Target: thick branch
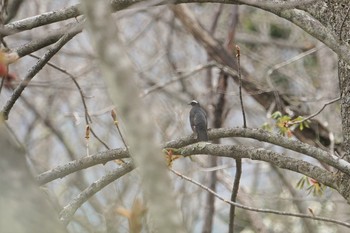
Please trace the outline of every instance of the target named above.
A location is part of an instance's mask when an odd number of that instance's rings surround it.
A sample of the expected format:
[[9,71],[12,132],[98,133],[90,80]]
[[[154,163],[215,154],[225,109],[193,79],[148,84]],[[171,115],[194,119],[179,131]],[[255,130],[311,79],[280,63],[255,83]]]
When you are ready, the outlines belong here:
[[42,14],[30,17],[20,20],[4,25],[4,27],[1,32],[2,36],[6,36],[14,34],[23,31],[28,30],[45,25],[76,17],[80,15],[82,13],[79,9],[79,4],[78,4],[56,11],[46,12]]
[[84,26],[83,22],[78,22],[80,23],[71,23],[65,26],[58,30],[49,32],[42,38],[37,39],[32,41],[17,48],[13,49],[18,55],[20,57],[26,56],[27,55],[47,46],[52,44],[56,42],[64,35],[68,33],[71,34],[75,34],[75,35],[79,33],[83,30],[83,26]]
[[232,158],[242,158],[240,159],[247,158],[253,160],[258,160],[268,162],[280,168],[286,169],[300,173],[319,181],[319,182],[335,189],[337,189],[336,184],[336,176],[331,172],[325,170],[319,167],[315,166],[310,163],[297,159],[292,158],[285,155],[281,154],[261,148],[256,148],[248,146],[222,145],[214,144],[210,144],[201,142],[178,149],[174,149],[174,154],[180,154],[184,156],[188,156],[198,154],[206,154],[216,156],[220,156]]
[[[227,128],[222,128],[220,129],[213,129],[208,131],[208,135],[210,140],[219,138],[232,137],[240,137],[253,138],[262,141],[266,142],[286,148],[309,156],[326,163],[350,175],[350,163],[329,153],[318,148],[299,141],[276,134],[271,133],[261,129]],[[195,139],[191,136],[180,138],[175,141],[171,141],[165,144],[165,147],[170,148],[177,148],[185,146],[195,142]]]
[[64,177],[74,172],[99,164],[104,164],[112,160],[119,159],[128,158],[129,156],[126,149],[113,149],[102,152],[96,154],[80,158],[80,159],[72,161],[66,164],[59,166],[40,174],[36,178],[39,184],[39,185],[43,185],[56,179]]

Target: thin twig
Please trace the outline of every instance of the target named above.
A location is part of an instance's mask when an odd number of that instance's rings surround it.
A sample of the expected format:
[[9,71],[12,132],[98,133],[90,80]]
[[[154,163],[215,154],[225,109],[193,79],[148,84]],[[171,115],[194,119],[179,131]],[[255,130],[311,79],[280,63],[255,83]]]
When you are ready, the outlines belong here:
[[263,213],[267,213],[285,216],[289,216],[293,217],[304,218],[310,219],[318,221],[329,222],[344,226],[348,228],[350,228],[350,223],[345,222],[329,218],[316,216],[312,216],[304,214],[286,212],[269,209],[255,208],[243,205],[226,199],[207,187],[196,181],[176,171],[171,168],[169,168],[173,173],[181,178],[186,180],[192,183],[209,192],[215,196],[222,201],[229,204],[245,210]]
[[[242,81],[240,65],[240,49],[238,45],[236,45],[236,53],[238,74],[239,82],[239,95],[242,113],[243,121],[243,128],[247,128],[246,119],[243,101],[242,92]],[[236,201],[238,193],[242,171],[242,161],[240,158],[236,159],[236,172],[234,180],[234,182],[231,195],[231,201],[234,202]],[[229,233],[233,233],[234,231],[235,210],[235,206],[231,204],[230,208],[229,219]]]
[[242,81],[240,65],[240,49],[238,45],[236,45],[237,55],[236,54],[237,60],[238,75],[239,81],[239,95],[241,107],[243,120],[243,128],[247,128],[246,119],[246,117],[244,107],[242,93]]
[[[88,110],[87,105],[85,100],[85,96],[82,90],[82,89],[77,81],[77,77],[68,72],[64,69],[50,62],[47,62],[47,65],[63,73],[69,77],[73,82],[78,90],[83,104],[84,110],[85,121],[86,125],[89,125],[90,129],[90,131],[95,138],[102,144],[103,144],[106,149],[110,149],[108,145],[101,139],[97,135],[91,126],[90,123],[92,123],[92,120]],[[38,56],[31,54],[29,56],[34,57],[32,58],[40,59]]]
[[127,151],[129,152],[129,150],[125,139],[121,131],[119,126],[119,122],[117,117],[116,110],[114,109],[112,109],[111,114],[114,121],[114,124],[116,127],[120,137],[121,137],[123,143]]
[[338,97],[325,103],[318,111],[313,114],[308,116],[308,117],[301,119],[303,120],[297,121],[292,121],[288,122],[288,126],[289,126],[302,123],[308,120],[309,120],[314,117],[321,113],[325,108],[326,106],[336,102],[340,100],[341,98],[342,97]]
[[6,103],[2,110],[1,109],[1,113],[6,121],[8,118],[8,116],[13,106],[24,90],[32,79],[47,63],[64,45],[68,42],[79,32],[75,31],[72,31],[74,32],[69,32],[60,38],[44,55],[28,72],[25,77],[14,91],[10,98]]
[[144,97],[151,93],[155,91],[163,88],[168,85],[173,83],[187,78],[204,69],[209,68],[215,66],[215,62],[209,62],[209,63],[202,65],[197,66],[197,67],[190,71],[179,76],[176,76],[171,78],[165,82],[157,84],[144,91],[144,93],[140,96],[143,97]]
[[313,53],[325,47],[325,45],[320,45],[322,46],[315,47],[309,50],[299,54],[283,62],[279,63],[275,65],[267,71],[267,76],[269,77],[274,71],[279,69],[294,62],[299,60],[304,57]]

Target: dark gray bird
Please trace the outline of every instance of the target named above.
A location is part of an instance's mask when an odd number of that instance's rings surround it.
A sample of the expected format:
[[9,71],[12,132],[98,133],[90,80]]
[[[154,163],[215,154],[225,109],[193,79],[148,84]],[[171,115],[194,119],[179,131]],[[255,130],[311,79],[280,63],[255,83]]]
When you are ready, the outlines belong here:
[[190,118],[190,124],[193,131],[193,132],[197,134],[197,140],[200,141],[208,141],[207,128],[207,115],[205,111],[200,105],[198,101],[194,100],[193,100],[188,104],[192,106],[192,108],[190,111],[189,120]]

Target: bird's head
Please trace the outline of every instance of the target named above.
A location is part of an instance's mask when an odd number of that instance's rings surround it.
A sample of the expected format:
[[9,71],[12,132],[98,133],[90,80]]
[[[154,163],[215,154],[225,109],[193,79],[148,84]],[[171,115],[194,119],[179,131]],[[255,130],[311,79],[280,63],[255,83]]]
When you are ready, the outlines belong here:
[[189,105],[194,106],[199,106],[199,102],[195,100],[192,100],[189,104]]

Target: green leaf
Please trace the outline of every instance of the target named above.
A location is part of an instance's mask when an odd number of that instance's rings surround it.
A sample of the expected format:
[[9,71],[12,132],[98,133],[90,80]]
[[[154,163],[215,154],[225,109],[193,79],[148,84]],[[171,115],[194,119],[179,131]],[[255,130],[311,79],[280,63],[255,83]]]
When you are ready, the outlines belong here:
[[282,117],[282,113],[279,111],[274,112],[271,116],[273,119],[277,119],[281,117]]

